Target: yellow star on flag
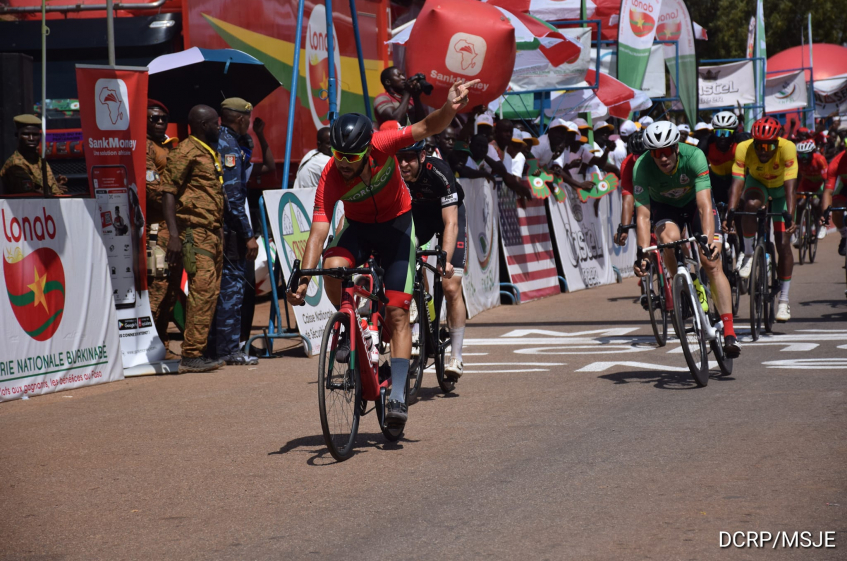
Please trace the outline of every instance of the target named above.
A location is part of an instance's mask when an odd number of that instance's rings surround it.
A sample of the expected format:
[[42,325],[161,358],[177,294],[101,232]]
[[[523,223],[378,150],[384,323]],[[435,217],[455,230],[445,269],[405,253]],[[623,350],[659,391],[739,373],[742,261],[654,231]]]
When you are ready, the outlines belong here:
[[28,285],[34,294],[34,300],[33,304],[36,308],[40,304],[44,306],[46,312],[49,313],[49,311],[44,290],[47,280],[47,275],[40,277],[36,268],[34,268],[34,274],[35,282]]
[[644,19],[641,13],[639,11],[637,18],[634,22],[639,28],[639,29],[643,29],[644,21]]

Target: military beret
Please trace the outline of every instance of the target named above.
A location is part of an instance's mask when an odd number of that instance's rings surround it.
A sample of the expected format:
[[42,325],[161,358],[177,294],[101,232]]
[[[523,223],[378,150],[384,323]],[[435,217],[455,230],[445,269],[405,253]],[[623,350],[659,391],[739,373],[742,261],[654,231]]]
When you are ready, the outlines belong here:
[[42,123],[41,119],[35,115],[29,114],[24,114],[13,117],[13,121],[17,128],[21,128],[25,126],[36,126],[41,127]]
[[243,113],[250,113],[253,109],[253,105],[245,100],[241,98],[226,98],[221,104],[221,108],[235,111]]
[[159,108],[165,112],[169,114],[168,108],[161,102],[152,98],[148,98],[147,103],[147,109],[154,108]]

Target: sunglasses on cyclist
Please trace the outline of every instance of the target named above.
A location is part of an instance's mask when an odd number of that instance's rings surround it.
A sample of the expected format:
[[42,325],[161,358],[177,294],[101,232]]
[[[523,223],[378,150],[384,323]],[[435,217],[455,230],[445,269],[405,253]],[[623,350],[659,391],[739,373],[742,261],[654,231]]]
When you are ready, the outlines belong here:
[[675,147],[663,147],[665,148],[652,149],[648,150],[654,159],[658,159],[664,157],[669,158],[676,153]]
[[734,130],[730,129],[716,129],[715,131],[715,135],[719,138],[729,138],[733,136],[734,132]]
[[798,156],[798,160],[803,161],[807,161],[812,159],[813,155],[812,153],[798,153],[797,156]]
[[421,152],[414,151],[412,152],[401,152],[396,154],[396,158],[401,162],[410,163],[419,160],[419,156]]
[[768,152],[777,149],[777,142],[764,142],[754,141],[754,146],[756,151],[761,152]]
[[359,153],[346,153],[338,151],[331,149],[333,155],[336,160],[341,161],[345,161],[348,163],[356,163],[362,160],[367,153],[367,149]]

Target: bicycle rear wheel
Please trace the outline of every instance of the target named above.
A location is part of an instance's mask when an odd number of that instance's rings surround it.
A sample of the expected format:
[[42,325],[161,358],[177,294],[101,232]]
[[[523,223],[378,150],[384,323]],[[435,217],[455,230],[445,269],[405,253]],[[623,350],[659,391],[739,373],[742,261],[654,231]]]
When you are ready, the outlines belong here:
[[818,242],[818,234],[821,227],[816,219],[810,213],[810,221],[808,251],[809,264],[814,263],[816,257]]
[[332,456],[338,461],[343,461],[349,458],[352,454],[360,418],[361,384],[358,369],[355,363],[355,356],[350,325],[351,318],[343,312],[336,312],[327,324],[323,335],[319,365],[318,393],[321,423],[324,440]]
[[446,327],[441,328],[436,336],[438,343],[435,348],[435,365],[436,375],[440,389],[445,393],[452,393],[455,389],[457,379],[445,375],[445,365],[447,350],[450,341],[449,332]]
[[766,266],[764,250],[763,246],[758,246],[754,253],[750,276],[748,280],[749,288],[751,335],[754,341],[758,340],[761,331],[764,312],[764,306],[767,270]]
[[807,252],[809,240],[808,236],[809,224],[809,212],[808,208],[804,208],[801,212],[800,219],[797,224],[798,226],[796,234],[798,238],[799,244],[798,250],[799,262],[800,266],[804,264]]
[[771,333],[775,320],[775,304],[777,291],[779,290],[779,282],[777,274],[776,257],[772,242],[767,249],[770,259],[769,269],[765,276],[765,288],[763,293],[764,299],[764,325],[766,333]]
[[693,306],[693,301],[697,301],[691,292],[686,279],[683,275],[675,275],[673,283],[674,312],[676,316],[676,322],[680,329],[679,336],[685,358],[693,378],[697,385],[703,387],[707,385],[709,380],[707,351],[705,334],[698,326],[696,317],[697,311]]
[[422,292],[416,291],[410,309],[410,322],[413,332],[417,329],[417,340],[413,337],[411,357],[408,378],[408,390],[406,396],[407,405],[413,404],[417,399],[422,382],[423,375],[427,362],[427,355],[426,334],[429,327],[425,304],[423,302]]
[[[733,368],[733,359],[726,356],[724,349],[724,333],[722,329],[717,331],[715,340],[710,341],[710,347],[720,370],[723,375],[728,376],[732,374]],[[710,313],[708,318],[712,326],[716,325],[720,319],[716,311],[717,307],[712,297]]]
[[663,281],[659,262],[655,255],[650,258],[650,272],[648,278],[643,278],[641,282],[650,281],[647,286],[648,302],[648,308],[652,330],[658,346],[661,347],[665,346],[667,342],[667,328],[668,318],[665,312],[665,301]]

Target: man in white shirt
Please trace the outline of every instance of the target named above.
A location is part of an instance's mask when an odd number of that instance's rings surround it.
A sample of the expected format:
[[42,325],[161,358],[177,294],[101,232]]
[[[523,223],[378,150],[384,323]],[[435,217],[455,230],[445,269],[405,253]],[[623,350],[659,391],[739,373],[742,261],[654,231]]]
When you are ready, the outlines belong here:
[[331,158],[330,127],[322,127],[317,134],[317,148],[310,151],[303,157],[297,172],[293,188],[317,188],[322,173],[324,168]]
[[680,133],[680,142],[682,142],[696,147],[698,143],[697,139],[690,136],[691,130],[689,124],[681,124],[676,127]]
[[526,161],[526,157],[523,153],[523,148],[526,146],[523,140],[523,132],[519,129],[513,128],[511,141],[507,146],[504,152],[502,160],[507,172],[518,178],[522,177]]
[[568,149],[567,147],[572,143],[575,135],[579,133],[579,129],[573,124],[558,118],[552,121],[546,133],[537,139],[539,143],[531,148],[532,153],[537,160],[540,167],[547,167],[563,153]]

